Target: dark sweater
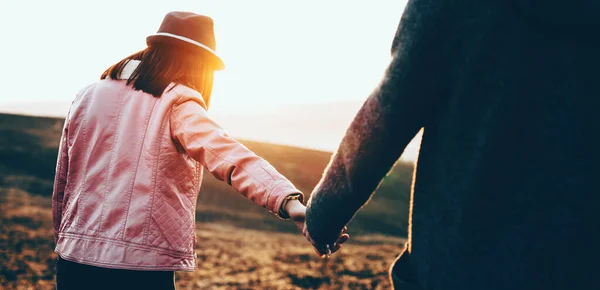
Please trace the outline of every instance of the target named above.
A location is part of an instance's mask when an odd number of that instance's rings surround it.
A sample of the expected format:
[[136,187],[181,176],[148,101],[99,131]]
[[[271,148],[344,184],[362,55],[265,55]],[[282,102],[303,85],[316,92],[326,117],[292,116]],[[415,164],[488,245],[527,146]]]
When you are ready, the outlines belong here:
[[366,202],[412,138],[420,129],[424,129],[411,202],[409,241],[407,249],[393,270],[396,275],[422,289],[434,290],[483,289],[600,289],[600,190],[597,186],[599,159],[600,95],[599,22],[595,17],[600,14],[600,1],[540,1],[536,0],[454,1],[415,0],[408,3],[393,43],[393,59],[382,81],[357,114],[309,202],[307,217],[308,230],[314,240],[323,243],[332,243],[342,228]]

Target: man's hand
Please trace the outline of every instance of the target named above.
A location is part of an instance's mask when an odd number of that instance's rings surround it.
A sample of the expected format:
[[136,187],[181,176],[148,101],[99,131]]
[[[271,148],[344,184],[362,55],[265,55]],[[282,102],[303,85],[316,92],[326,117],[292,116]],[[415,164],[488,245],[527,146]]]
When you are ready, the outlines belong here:
[[[341,248],[343,243],[349,239],[349,235],[346,233],[347,229],[345,227],[342,231],[337,241],[331,245],[321,245],[314,242],[307,231],[305,222],[306,218],[306,208],[300,201],[296,200],[292,200],[287,203],[285,208],[290,218],[295,224],[298,229],[312,245],[316,253],[321,257],[328,256],[328,255],[337,251]],[[327,247],[329,246],[329,252]]]

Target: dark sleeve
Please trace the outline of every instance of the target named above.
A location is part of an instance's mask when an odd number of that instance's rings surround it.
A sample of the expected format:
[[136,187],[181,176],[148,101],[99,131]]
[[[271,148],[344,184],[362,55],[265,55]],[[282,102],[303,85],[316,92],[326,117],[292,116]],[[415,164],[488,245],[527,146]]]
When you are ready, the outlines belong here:
[[439,68],[444,55],[435,49],[436,41],[443,40],[434,36],[435,26],[424,23],[425,17],[419,13],[419,8],[415,2],[423,3],[427,1],[410,1],[406,9],[393,42],[392,60],[385,73],[383,80],[368,98],[353,120],[321,180],[314,190],[308,203],[307,216],[307,230],[315,242],[322,244],[334,242],[342,229],[362,206],[367,203],[375,189],[419,130],[435,117],[439,107],[442,87]]

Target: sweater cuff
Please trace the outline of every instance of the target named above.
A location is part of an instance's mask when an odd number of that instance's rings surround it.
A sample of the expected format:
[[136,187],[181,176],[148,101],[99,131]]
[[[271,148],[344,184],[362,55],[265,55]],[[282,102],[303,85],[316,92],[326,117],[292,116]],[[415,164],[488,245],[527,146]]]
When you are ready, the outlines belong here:
[[350,221],[342,217],[342,215],[335,210],[341,208],[335,206],[335,202],[331,200],[323,198],[323,194],[315,191],[312,194],[306,213],[306,229],[312,240],[319,244],[329,244],[334,243],[338,238],[344,226]]

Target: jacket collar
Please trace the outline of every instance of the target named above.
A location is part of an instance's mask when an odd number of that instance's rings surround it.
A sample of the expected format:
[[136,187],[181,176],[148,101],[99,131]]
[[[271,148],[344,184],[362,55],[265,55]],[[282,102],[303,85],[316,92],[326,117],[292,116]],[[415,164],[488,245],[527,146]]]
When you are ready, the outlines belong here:
[[123,80],[125,79],[129,79],[130,77],[141,62],[142,61],[136,60],[128,60],[128,61],[124,67],[123,68],[119,76],[119,79]]
[[[122,80],[126,80],[130,77],[141,62],[140,60],[128,60],[128,61],[121,71],[120,75],[119,75],[118,79]],[[206,109],[208,109],[208,106],[206,105],[207,101],[202,97],[200,93],[192,89],[196,93],[200,94],[200,98],[199,98],[202,102],[202,106]],[[171,90],[177,86],[175,83],[171,83],[167,88],[166,90],[169,91]]]

